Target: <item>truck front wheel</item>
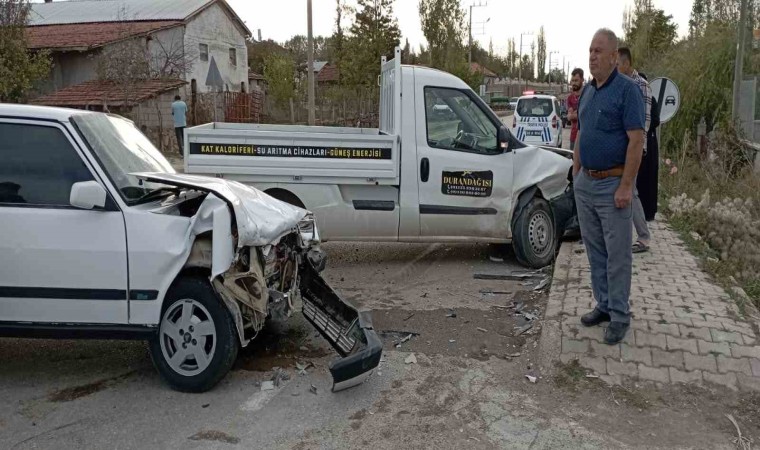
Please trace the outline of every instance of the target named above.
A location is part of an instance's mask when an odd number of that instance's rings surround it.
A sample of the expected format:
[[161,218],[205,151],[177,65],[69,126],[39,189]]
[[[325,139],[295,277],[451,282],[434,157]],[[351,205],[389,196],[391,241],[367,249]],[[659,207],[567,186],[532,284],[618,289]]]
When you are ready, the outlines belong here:
[[545,200],[539,197],[534,197],[523,209],[515,222],[513,237],[513,247],[518,261],[523,265],[533,268],[543,268],[552,262],[557,245],[556,229],[550,206]]
[[167,294],[157,337],[151,340],[149,345],[153,362],[162,378],[174,389],[185,392],[204,392],[215,386],[228,372],[236,359],[238,350],[238,340],[235,326],[230,315],[207,280],[195,277],[186,277],[177,280]]

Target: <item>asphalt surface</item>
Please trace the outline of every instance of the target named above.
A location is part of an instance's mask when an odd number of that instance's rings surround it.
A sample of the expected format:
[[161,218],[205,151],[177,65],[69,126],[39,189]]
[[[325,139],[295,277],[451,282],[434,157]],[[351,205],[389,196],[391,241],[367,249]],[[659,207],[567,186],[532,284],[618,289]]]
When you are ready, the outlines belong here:
[[[0,403],[0,448],[226,448],[232,444],[253,448],[354,448],[381,441],[379,448],[391,448],[405,443],[422,447],[459,448],[500,438],[452,414],[449,407],[467,398],[468,415],[481,416],[467,391],[498,364],[513,364],[522,358],[527,343],[536,344],[536,330],[514,337],[515,330],[528,322],[509,308],[516,300],[526,312],[541,314],[541,296],[532,290],[541,277],[522,281],[474,280],[474,273],[496,274],[522,270],[513,259],[500,264],[489,261],[487,245],[350,244],[326,243],[330,258],[325,276],[340,294],[363,307],[372,309],[376,328],[385,342],[384,361],[369,382],[344,392],[332,393],[327,364],[337,356],[299,314],[285,324],[272,323],[252,345],[242,351],[232,372],[211,392],[192,395],[173,391],[163,384],[151,364],[146,344],[139,342],[0,339]],[[278,367],[291,377],[273,391],[261,391],[260,382],[270,380]],[[313,363],[305,375],[298,375],[295,363]],[[404,363],[412,352],[417,357],[417,364]],[[410,333],[412,338],[399,344]]]

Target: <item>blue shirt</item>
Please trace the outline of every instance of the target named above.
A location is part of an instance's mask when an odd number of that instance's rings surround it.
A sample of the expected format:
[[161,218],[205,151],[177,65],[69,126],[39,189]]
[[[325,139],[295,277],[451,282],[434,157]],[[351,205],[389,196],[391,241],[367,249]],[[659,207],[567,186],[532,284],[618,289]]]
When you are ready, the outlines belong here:
[[582,167],[593,170],[605,170],[625,164],[629,140],[626,132],[639,129],[644,131],[645,123],[645,114],[644,101],[640,89],[632,79],[621,74],[615,69],[602,87],[598,89],[595,79],[583,90],[579,103],[580,157]]
[[174,128],[186,127],[186,118],[187,106],[185,102],[179,100],[172,103],[172,113],[174,121]]

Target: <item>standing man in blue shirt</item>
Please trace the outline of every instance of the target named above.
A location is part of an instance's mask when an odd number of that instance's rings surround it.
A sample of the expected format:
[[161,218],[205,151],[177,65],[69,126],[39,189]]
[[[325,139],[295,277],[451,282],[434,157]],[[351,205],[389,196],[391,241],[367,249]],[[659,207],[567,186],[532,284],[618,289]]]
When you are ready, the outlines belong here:
[[186,127],[186,120],[187,106],[185,102],[180,99],[182,98],[178,95],[173,99],[175,100],[172,104],[172,116],[173,114],[175,132],[179,148],[179,152],[182,157],[184,156],[184,130]]
[[590,48],[589,66],[593,80],[584,90],[579,102],[579,131],[573,158],[574,188],[581,230],[591,269],[592,288],[597,304],[595,309],[581,318],[582,325],[593,326],[609,321],[604,337],[606,344],[616,344],[623,340],[630,326],[631,315],[629,302],[632,266],[632,204],[635,180],[641,160],[644,146],[645,113],[644,102],[640,89],[630,78],[620,75],[617,70],[618,42],[616,35],[610,29],[601,29],[594,35]]

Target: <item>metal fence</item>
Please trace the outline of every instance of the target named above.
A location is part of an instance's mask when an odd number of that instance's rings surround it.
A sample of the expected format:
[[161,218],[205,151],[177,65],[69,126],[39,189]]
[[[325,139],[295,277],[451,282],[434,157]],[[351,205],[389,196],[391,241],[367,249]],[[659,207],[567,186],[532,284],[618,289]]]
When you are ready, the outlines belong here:
[[192,126],[212,122],[255,123],[260,123],[262,118],[263,96],[260,91],[256,90],[252,92],[227,92],[195,93],[191,95],[189,107],[189,120]]

